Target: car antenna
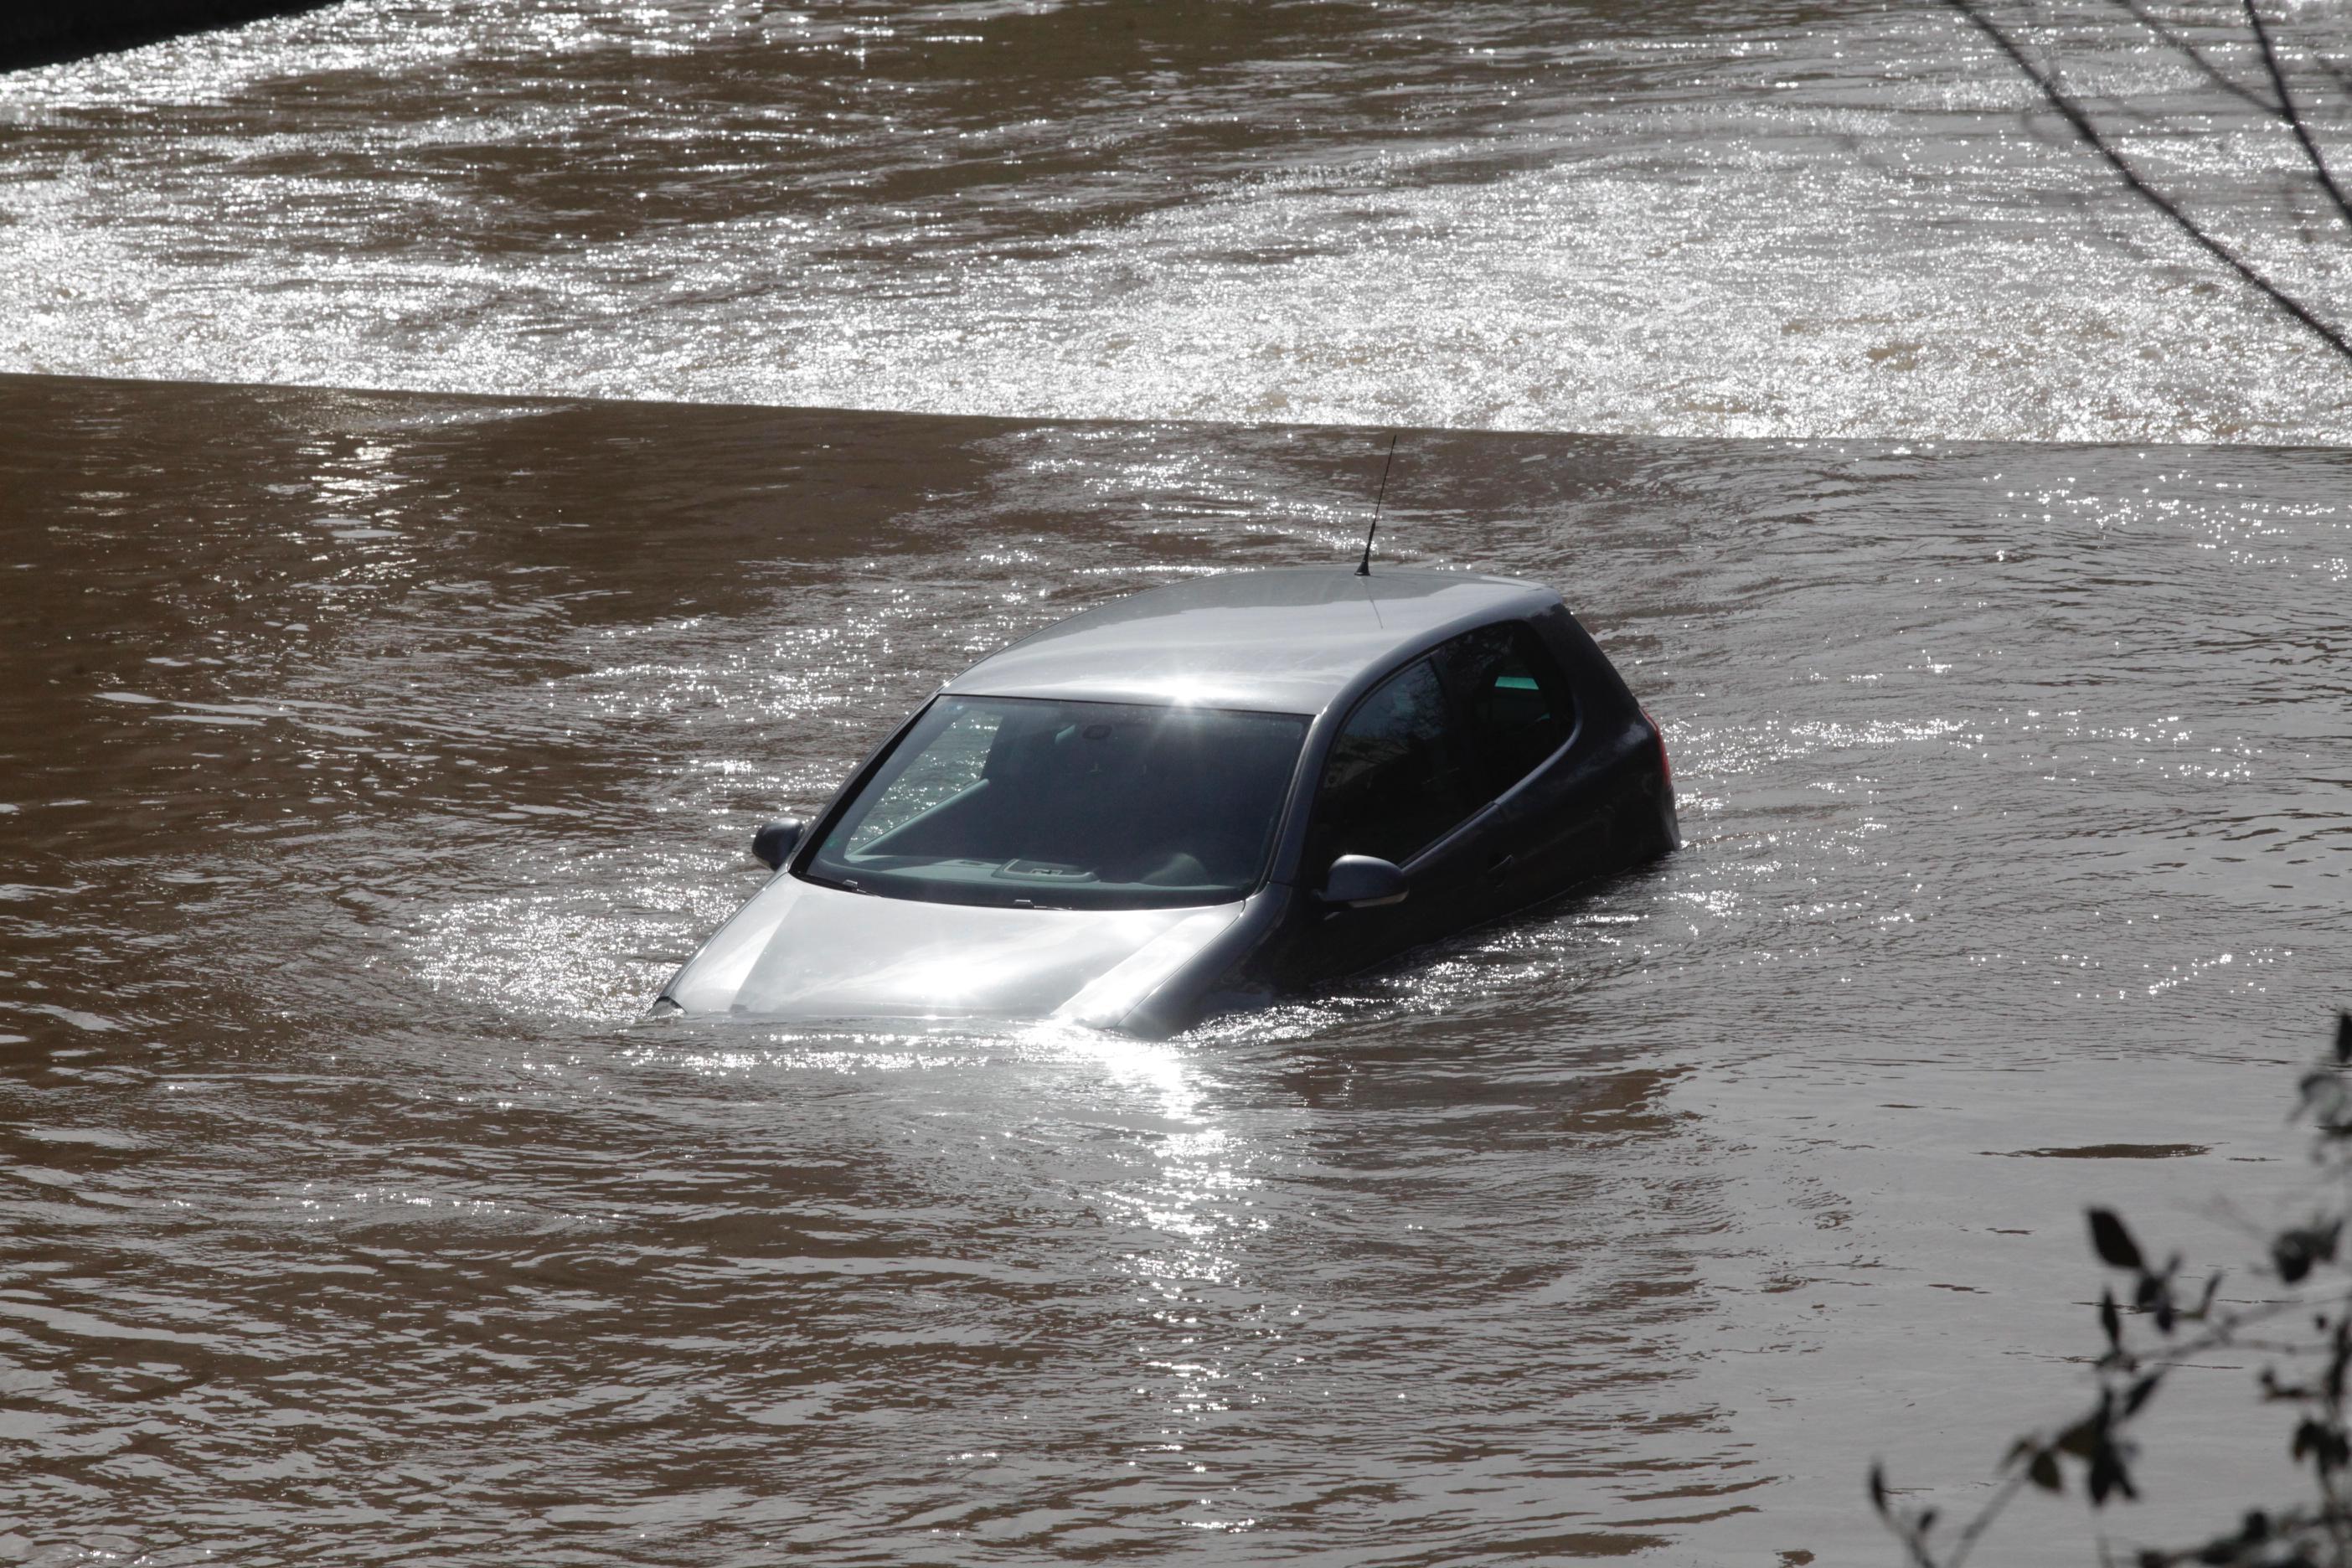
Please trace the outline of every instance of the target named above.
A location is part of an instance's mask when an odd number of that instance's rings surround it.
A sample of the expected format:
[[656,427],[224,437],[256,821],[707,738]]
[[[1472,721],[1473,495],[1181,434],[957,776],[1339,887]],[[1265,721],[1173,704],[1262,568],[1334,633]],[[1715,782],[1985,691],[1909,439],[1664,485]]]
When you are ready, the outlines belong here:
[[1376,533],[1386,487],[1397,444],[1397,434],[1392,431],[1391,444],[1387,454],[1376,499],[1375,513],[1368,532],[1361,558],[1354,574],[1360,576],[1369,576],[1371,550]]

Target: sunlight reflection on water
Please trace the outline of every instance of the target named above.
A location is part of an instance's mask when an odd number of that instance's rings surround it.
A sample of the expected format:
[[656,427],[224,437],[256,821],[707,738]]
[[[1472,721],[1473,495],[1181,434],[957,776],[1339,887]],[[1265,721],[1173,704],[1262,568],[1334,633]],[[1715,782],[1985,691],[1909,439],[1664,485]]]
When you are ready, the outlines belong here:
[[[2352,439],[2344,370],[2119,190],[2095,159],[2025,121],[2026,92],[1956,18],[1933,6],[1822,15],[1805,5],[1287,7],[1238,19],[1167,7],[1113,29],[1091,7],[874,7],[858,25],[678,1],[591,13],[557,0],[436,9],[357,0],[309,16],[9,77],[0,109],[21,177],[0,196],[26,305],[0,332],[0,366],[54,373],[889,408],[1038,416],[1372,423],[1706,436],[2319,442]],[[2203,111],[2197,139],[2127,125],[2132,155],[2313,300],[2342,294],[2345,250],[2278,195],[2290,148],[2267,124]],[[2189,77],[2117,40],[2073,58],[2072,71],[2160,110],[2205,111]],[[2342,21],[2306,7],[2294,26],[2325,46]]]
[[[5,637],[1,1043],[9,1047],[0,1304],[24,1426],[0,1503],[42,1562],[316,1552],[324,1519],[371,1559],[748,1562],[1164,1553],[1173,1540],[1256,1560],[1885,1552],[1858,1498],[1871,1453],[1961,1496],[2084,1345],[2081,1204],[2118,1202],[2205,1260],[2236,1257],[2210,1200],[2273,1201],[2281,1092],[2347,966],[2342,589],[2352,570],[2340,453],[1930,442],[1948,435],[2342,438],[2337,383],[2179,258],[2085,227],[2090,176],[2013,128],[2006,89],[1959,71],[1939,17],[1695,10],[1668,36],[1604,6],[1564,43],[1511,7],[1235,10],[1234,37],[1153,36],[1171,79],[1102,70],[1087,7],[931,6],[890,36],[744,8],[497,5],[434,10],[368,3],[7,80],[9,242],[29,301],[0,331],[0,363],[71,369],[1022,410],[1585,426],[1640,437],[1410,431],[1387,500],[1381,558],[1519,573],[1559,584],[1667,729],[1689,846],[1663,864],[1339,986],[1152,1045],[1019,1024],[820,1029],[637,1018],[660,980],[758,883],[744,836],[761,816],[814,808],[900,716],[971,658],[1083,606],[1189,574],[1353,557],[1383,443],[1370,430],[989,420],[3,380],[5,557]],[[2249,1476],[2275,1444],[2228,1426],[2217,1386],[2183,1394],[2211,1438],[2205,1475]],[[1037,83],[999,84],[929,27],[1023,44]],[[1731,432],[1905,432],[1899,446],[1656,438]],[[2186,1476],[2152,1458],[2148,1530],[2178,1518]],[[2058,1529],[2015,1542],[2011,1562],[2084,1561]],[[2197,177],[2254,192],[2242,148]]]

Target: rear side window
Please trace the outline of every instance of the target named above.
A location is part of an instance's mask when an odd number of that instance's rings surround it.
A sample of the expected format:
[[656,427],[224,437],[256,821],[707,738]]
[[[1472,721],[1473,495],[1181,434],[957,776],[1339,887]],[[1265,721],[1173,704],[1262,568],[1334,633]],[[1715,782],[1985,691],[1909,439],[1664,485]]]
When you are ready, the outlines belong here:
[[1516,621],[1480,628],[1447,642],[1433,656],[1462,708],[1467,736],[1480,768],[1483,799],[1498,795],[1520,781],[1563,744],[1575,726],[1573,701],[1564,678],[1529,626]]
[[1360,702],[1334,742],[1321,782],[1309,875],[1317,877],[1340,854],[1368,855],[1402,863],[1469,816],[1485,800],[1474,763],[1460,742],[1444,685],[1426,658],[1398,672]]

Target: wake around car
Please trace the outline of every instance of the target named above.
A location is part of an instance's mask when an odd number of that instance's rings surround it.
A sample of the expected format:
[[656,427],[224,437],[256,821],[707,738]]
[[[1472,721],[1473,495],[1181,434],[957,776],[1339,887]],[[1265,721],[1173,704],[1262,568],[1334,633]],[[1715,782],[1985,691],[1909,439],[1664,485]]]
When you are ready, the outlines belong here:
[[1664,737],[1555,592],[1524,580],[1441,572],[1290,569],[1205,577],[1135,595],[1032,634],[950,681],[867,760],[808,829],[791,820],[762,827],[754,850],[776,873],[667,984],[655,1010],[802,1021],[1047,1016],[1155,1037],[1349,973],[1666,853],[1679,838]]

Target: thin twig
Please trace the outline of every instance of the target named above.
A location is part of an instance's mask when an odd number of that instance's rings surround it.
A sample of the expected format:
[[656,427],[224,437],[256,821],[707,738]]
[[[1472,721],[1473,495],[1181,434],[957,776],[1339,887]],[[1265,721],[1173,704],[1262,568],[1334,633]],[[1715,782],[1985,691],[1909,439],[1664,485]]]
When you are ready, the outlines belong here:
[[2320,149],[2294,100],[2268,29],[2253,0],[2241,0],[2262,58],[2278,96],[2281,116],[2299,142],[2317,179],[2347,225],[2352,225],[2352,205],[2332,174]]
[[1961,1568],[1974,1545],[1999,1515],[2018,1494],[2030,1476],[2029,1466],[2019,1466],[1995,1494],[1958,1533],[1951,1554],[1944,1568]]
[[1995,44],[2034,85],[2053,109],[2072,126],[2085,143],[2114,169],[2127,186],[2168,217],[2197,244],[2318,337],[2347,362],[2352,362],[2352,340],[2315,314],[2190,217],[2178,204],[2148,184],[2103,136],[2085,111],[2050,75],[2034,65],[2017,42],[1971,0],[1942,0]]
[[2352,91],[2352,73],[2314,52],[2310,57],[2311,64],[2337,86],[2340,90]]
[[[2269,1541],[2274,1543],[2298,1541],[2307,1530],[2336,1530],[2347,1522],[2340,1505],[2307,1513],[2300,1509],[2288,1509],[2268,1515]],[[2244,1561],[2229,1549],[2242,1549],[2247,1544],[2242,1533],[2218,1537],[2198,1546],[2142,1552],[2141,1562],[2163,1564]]]
[[2242,83],[2210,61],[2196,45],[2147,9],[2142,0],[2114,0],[2115,5],[2126,11],[2217,86],[2276,118],[2280,113],[2280,106]]

